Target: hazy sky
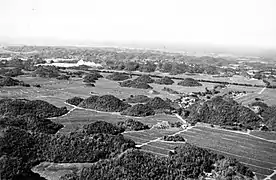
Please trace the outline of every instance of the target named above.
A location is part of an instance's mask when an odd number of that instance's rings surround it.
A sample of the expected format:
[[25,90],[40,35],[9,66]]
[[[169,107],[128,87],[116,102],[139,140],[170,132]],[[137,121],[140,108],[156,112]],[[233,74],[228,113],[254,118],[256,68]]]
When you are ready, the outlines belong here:
[[112,41],[128,41],[132,42],[143,41],[155,42],[200,43],[206,43],[230,45],[245,45],[276,48],[276,0],[134,0],[26,0],[0,0],[0,37],[25,38],[54,38],[81,41],[79,40]]

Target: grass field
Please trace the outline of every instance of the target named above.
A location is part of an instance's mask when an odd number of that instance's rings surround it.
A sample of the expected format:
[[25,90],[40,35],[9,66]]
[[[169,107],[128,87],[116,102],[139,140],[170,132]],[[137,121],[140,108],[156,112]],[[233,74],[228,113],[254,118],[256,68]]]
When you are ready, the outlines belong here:
[[247,93],[245,96],[235,99],[239,102],[245,105],[247,105],[256,101],[255,98],[258,98],[263,99],[263,102],[271,106],[276,104],[276,98],[275,93],[276,95],[276,89],[272,89],[256,87],[244,87],[230,85],[227,90],[224,91],[234,90],[243,91],[247,91]]
[[270,140],[272,140],[276,141],[276,132],[268,131],[269,132],[264,131],[260,131],[254,130],[249,133],[251,134],[258,137]]

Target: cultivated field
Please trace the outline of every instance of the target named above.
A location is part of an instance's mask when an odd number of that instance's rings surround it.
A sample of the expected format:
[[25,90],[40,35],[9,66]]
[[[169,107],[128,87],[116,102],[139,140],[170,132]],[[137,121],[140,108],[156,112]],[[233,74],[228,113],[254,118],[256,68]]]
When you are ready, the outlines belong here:
[[150,130],[142,132],[132,132],[124,134],[127,137],[133,139],[136,143],[140,145],[143,150],[152,152],[158,155],[164,156],[168,155],[168,151],[174,149],[174,147],[182,143],[165,142],[158,139],[164,135],[173,134],[178,132],[179,134],[187,139],[187,142],[194,144],[201,147],[209,149],[221,154],[238,159],[241,162],[245,164],[253,170],[261,179],[266,176],[272,174],[276,167],[276,143],[271,142],[245,133],[241,133],[219,129],[210,128],[201,126],[197,126],[185,131],[170,131],[166,130],[160,131]]
[[276,132],[270,131],[258,131],[254,130],[250,132],[250,134],[258,137],[270,140],[276,141]]
[[236,100],[244,105],[247,105],[256,101],[255,98],[259,98],[263,100],[263,102],[269,105],[269,106],[274,105],[276,104],[276,89],[263,88],[259,87],[245,87],[233,85],[231,85],[226,88],[228,89],[224,89],[223,92],[226,93],[229,91],[245,91],[247,92],[245,96],[239,97],[234,100]]

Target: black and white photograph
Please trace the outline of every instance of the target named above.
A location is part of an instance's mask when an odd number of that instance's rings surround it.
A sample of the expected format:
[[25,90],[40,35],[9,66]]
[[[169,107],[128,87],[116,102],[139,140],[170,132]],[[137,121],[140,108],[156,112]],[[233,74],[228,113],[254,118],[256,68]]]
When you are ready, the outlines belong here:
[[276,180],[276,0],[0,0],[0,180]]

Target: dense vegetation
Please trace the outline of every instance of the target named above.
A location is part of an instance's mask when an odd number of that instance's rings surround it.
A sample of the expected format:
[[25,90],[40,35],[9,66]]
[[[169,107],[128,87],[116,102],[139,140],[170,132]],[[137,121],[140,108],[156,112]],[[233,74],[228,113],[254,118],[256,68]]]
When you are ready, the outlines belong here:
[[185,78],[185,79],[177,83],[179,84],[177,85],[184,86],[192,87],[197,86],[201,86],[203,85],[196,80],[192,78]]
[[173,109],[172,108],[168,102],[163,100],[163,99],[159,97],[155,97],[151,99],[145,104],[148,106],[154,109],[155,110],[165,110],[169,111]]
[[122,87],[129,87],[141,89],[152,89],[152,87],[145,82],[141,82],[133,80],[125,80],[127,81],[119,82],[119,85]]
[[[205,58],[199,60],[199,59],[194,58],[192,62],[190,62],[194,64],[187,63],[175,62],[170,62],[160,63],[159,66],[161,72],[169,73],[173,75],[181,74],[186,73],[199,73],[214,74],[218,74],[218,68],[217,67],[205,64],[207,62],[203,62],[210,57],[205,57],[206,59],[203,59]],[[195,61],[198,60],[200,61]],[[200,56],[199,58],[201,58]],[[213,59],[215,59],[214,57]]]
[[144,103],[149,101],[151,99],[147,96],[143,95],[131,95],[130,97],[125,100],[129,103]]
[[67,99],[66,102],[67,103],[77,106],[85,99],[78,97],[72,97],[74,98]]
[[50,134],[54,134],[63,127],[63,125],[58,123],[55,123],[48,119],[43,118],[39,118],[31,114],[23,114],[25,115],[15,117],[13,116],[8,116],[10,117],[5,116],[1,117],[0,120],[0,126],[3,127],[7,127],[11,126],[12,127],[16,127],[24,130],[28,130],[33,132]]
[[30,85],[25,83],[22,81],[20,81],[16,79],[14,79],[10,77],[0,77],[0,87],[3,86],[21,86],[30,87]]
[[80,174],[73,174],[65,176],[74,179],[91,179],[100,180],[107,179],[111,180],[120,179],[126,179],[130,180],[143,179],[164,180],[171,179],[185,179],[189,178],[194,179],[198,179],[204,175],[204,172],[213,172],[213,179],[244,179],[244,175],[252,178],[254,174],[247,168],[233,159],[229,159],[204,149],[196,147],[187,143],[186,144],[175,150],[176,151],[167,158],[158,157],[152,154],[133,149],[128,150],[123,154],[113,159],[98,162],[80,171]]
[[263,102],[257,101],[258,102],[254,102],[250,105],[254,107],[255,106],[259,107],[259,109],[258,113],[262,118],[262,124],[267,128],[263,128],[265,129],[273,131],[276,131],[276,107],[275,105],[271,106],[269,106]]
[[100,133],[104,133],[114,135],[116,135],[123,132],[124,130],[125,129],[107,122],[103,121],[97,121],[86,125],[84,125],[83,130],[84,133],[88,135],[93,134]]
[[0,127],[0,145],[1,143],[0,150],[0,165],[1,169],[0,173],[0,177],[4,179],[11,179],[18,175],[22,175],[27,176],[31,175],[31,168],[35,165],[39,163],[39,158],[37,154],[37,142],[30,132],[29,134],[24,130],[17,128],[13,127],[9,127],[3,128]]
[[261,118],[256,115],[252,110],[237,103],[236,101],[229,99],[224,98],[220,96],[217,96],[203,103],[203,105],[199,105],[192,110],[188,120],[189,122],[194,123],[199,122],[208,123],[216,125],[222,125],[237,126],[248,129],[255,129],[259,127],[260,127]]
[[142,123],[142,122],[136,120],[130,119],[128,119],[124,121],[119,121],[117,124],[117,126],[127,131],[137,131],[142,130],[149,129],[149,126]]
[[156,70],[157,66],[152,62],[145,62],[147,63],[139,64],[139,66],[138,70],[142,72],[154,72]]
[[136,82],[141,83],[152,83],[155,81],[148,75],[142,75],[133,80]]
[[32,76],[36,77],[51,78],[56,78],[60,76],[61,74],[59,73],[61,73],[59,69],[57,67],[53,66],[39,66],[33,73],[32,71]]
[[15,57],[11,59],[6,62],[5,65],[7,67],[20,68],[24,67],[24,61],[22,59]]
[[122,115],[133,116],[141,117],[154,115],[155,113],[154,109],[147,105],[141,104],[137,104],[135,105],[131,107],[130,107],[122,112],[121,113]]
[[49,137],[45,143],[45,138],[46,137],[42,137],[41,141],[44,140],[44,144],[41,144],[40,147],[42,152],[42,156],[45,161],[54,162],[71,162],[69,163],[78,162],[78,163],[85,162],[95,162],[101,159],[111,158],[121,153],[127,149],[134,147],[135,143],[132,140],[126,139],[120,134],[119,135],[115,135],[100,133],[92,134],[88,135],[83,133],[69,133],[71,134],[59,135],[54,135]]
[[130,78],[129,76],[123,73],[115,72],[114,73],[107,76],[106,75],[106,79],[108,79],[114,81],[122,81],[126,80]]
[[83,79],[83,82],[88,83],[95,83],[96,79],[97,81],[98,79],[104,77],[102,75],[96,72],[92,72],[92,73],[85,75]]
[[0,167],[2,167],[0,172],[1,178],[7,179],[11,179],[17,175],[26,175],[31,174],[31,168],[35,165],[42,161],[57,162],[95,162],[100,159],[111,158],[123,152],[129,148],[133,148],[135,144],[132,140],[125,139],[122,135],[115,135],[99,133],[88,135],[84,133],[78,133],[76,132],[64,135],[59,134],[55,135],[39,134],[30,132],[14,127],[9,127],[3,128],[0,129]]
[[185,138],[179,135],[176,135],[172,136],[163,136],[162,140],[163,139],[165,141],[174,141],[174,142],[178,141],[185,142],[186,141]]
[[168,85],[172,85],[174,82],[172,79],[166,76],[163,77],[159,79],[156,79],[154,82],[158,84]]
[[32,101],[24,99],[1,99],[0,102],[0,115],[11,116],[16,116],[28,114],[31,114],[37,117],[42,118],[46,118],[60,116],[68,112],[68,111],[65,107],[59,108],[45,101],[39,100],[34,100]]
[[264,110],[261,114],[261,115],[263,118],[264,123],[268,128],[269,130],[276,131],[276,107],[275,105],[273,106],[269,106],[268,108],[264,109]]
[[131,106],[112,95],[95,96],[95,95],[83,100],[79,105],[79,106],[84,108],[93,109],[101,111],[112,112],[121,112]]
[[0,71],[0,75],[12,77],[16,77],[17,76],[25,74],[23,73],[21,68],[17,68],[7,69],[1,68]]

